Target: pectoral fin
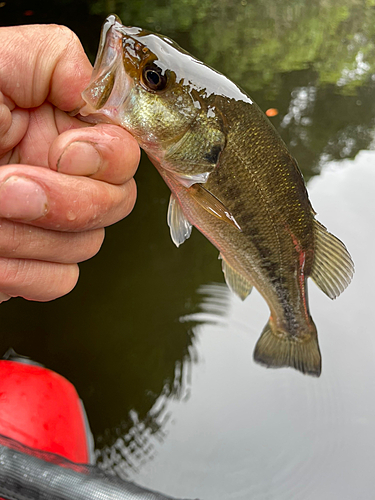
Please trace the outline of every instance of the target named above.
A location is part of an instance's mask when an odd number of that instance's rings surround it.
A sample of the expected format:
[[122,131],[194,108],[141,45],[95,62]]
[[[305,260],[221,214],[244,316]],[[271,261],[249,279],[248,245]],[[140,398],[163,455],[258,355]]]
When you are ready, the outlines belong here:
[[178,248],[186,239],[190,237],[192,231],[192,227],[191,223],[187,220],[184,214],[180,205],[176,199],[173,194],[171,194],[168,208],[167,219],[168,226],[170,227],[170,232],[172,240]]
[[240,231],[242,231],[239,225],[236,221],[234,217],[229,210],[225,207],[223,203],[210,192],[199,184],[193,184],[189,189],[189,193],[194,200],[204,209],[210,214],[221,220],[230,224],[234,227]]
[[205,172],[201,173],[188,175],[185,175],[173,173],[174,176],[184,187],[189,188],[194,184],[198,183],[200,184],[204,184],[207,180],[210,173],[211,172]]
[[350,283],[354,273],[354,264],[348,251],[345,246],[340,240],[330,233],[327,230],[322,224],[315,220],[315,239],[316,237],[314,262],[311,274],[311,277],[321,289],[325,293],[332,299],[336,298]]
[[251,283],[246,279],[231,266],[227,262],[220,253],[219,257],[222,261],[222,268],[226,282],[229,288],[235,293],[243,300],[250,294],[253,287]]

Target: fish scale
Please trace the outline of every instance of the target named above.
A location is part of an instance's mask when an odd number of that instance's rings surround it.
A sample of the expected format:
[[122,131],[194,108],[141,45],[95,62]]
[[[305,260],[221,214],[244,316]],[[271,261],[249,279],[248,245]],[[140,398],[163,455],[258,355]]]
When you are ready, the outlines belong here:
[[[281,230],[286,223],[300,241],[304,238],[306,242],[301,242],[301,246],[305,248],[313,247],[314,234],[312,230],[313,218],[303,184],[303,190],[292,189],[285,181],[285,171],[287,167],[292,172],[289,177],[293,176],[295,169],[292,161],[282,169],[276,167],[273,161],[265,165],[262,146],[253,147],[254,138],[250,135],[245,147],[237,148],[237,142],[229,138],[227,148],[223,151],[218,168],[211,174],[206,184],[207,189],[217,196],[229,209],[239,223],[243,232],[256,244],[260,257],[259,265],[265,268],[268,275],[272,280],[272,272],[276,272],[279,278],[283,278],[283,272],[290,274],[290,268],[296,266],[297,262],[293,255],[296,251],[293,241],[287,232]],[[284,152],[285,147],[279,138],[279,144],[272,157],[277,156],[283,158],[290,156]],[[265,135],[270,131],[267,129],[259,131],[255,137],[263,144],[267,142]],[[307,210],[307,216],[299,209],[297,218],[293,212],[299,203],[305,203]],[[228,183],[228,178],[232,176],[234,162],[237,166],[235,177]],[[227,106],[236,108],[237,103],[229,103]],[[287,270],[283,264],[284,260],[289,263]],[[275,265],[270,267],[270,262]],[[248,187],[245,191],[243,186]]]

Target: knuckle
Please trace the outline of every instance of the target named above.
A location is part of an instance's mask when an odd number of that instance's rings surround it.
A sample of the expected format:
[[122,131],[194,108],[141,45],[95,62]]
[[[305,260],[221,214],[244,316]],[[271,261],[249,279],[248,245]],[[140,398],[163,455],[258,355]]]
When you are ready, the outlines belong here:
[[69,55],[69,58],[75,60],[77,54],[80,50],[81,44],[76,34],[67,27],[60,25],[48,25],[42,27],[46,29],[43,33],[44,41],[40,48],[41,56],[46,56],[46,60],[52,61],[52,65],[55,69],[58,63]]
[[32,273],[30,273],[30,266],[27,260],[21,259],[6,259],[2,258],[0,261],[0,281],[2,285],[6,287],[23,286],[29,286],[33,279]]
[[10,255],[15,254],[16,256],[21,241],[24,237],[24,227],[20,224],[15,222],[2,220],[0,225],[1,229],[1,236],[0,240],[1,244],[1,252],[5,255]]
[[39,37],[39,50],[42,56],[47,54],[47,57],[58,58],[64,51],[67,46],[77,43],[76,36],[68,27],[54,24],[38,26],[37,28]]
[[60,36],[62,36],[65,41],[65,44],[67,48],[72,47],[76,48],[77,47],[81,47],[81,43],[78,37],[75,33],[65,26],[59,26],[59,32]]
[[50,30],[50,34],[61,46],[65,46],[73,44],[80,44],[78,37],[72,30],[65,26],[61,25],[52,24],[47,26]]
[[9,257],[16,258],[24,256],[23,254],[26,247],[28,253],[32,255],[39,242],[34,233],[40,230],[28,225],[18,222],[2,219],[0,219],[0,255],[3,257]]

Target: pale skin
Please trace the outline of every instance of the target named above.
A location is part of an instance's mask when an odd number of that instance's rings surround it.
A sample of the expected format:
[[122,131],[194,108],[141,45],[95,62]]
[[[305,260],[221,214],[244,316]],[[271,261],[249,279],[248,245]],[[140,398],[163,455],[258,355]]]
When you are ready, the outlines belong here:
[[79,272],[77,263],[89,259],[99,251],[104,237],[104,228],[124,218],[133,208],[136,197],[136,186],[133,178],[140,156],[138,144],[126,131],[114,125],[104,124],[89,126],[68,114],[82,104],[80,94],[90,80],[92,68],[77,37],[66,27],[34,25],[0,28],[0,294],[0,302],[16,296],[38,301],[48,301],[67,294],[76,284]]

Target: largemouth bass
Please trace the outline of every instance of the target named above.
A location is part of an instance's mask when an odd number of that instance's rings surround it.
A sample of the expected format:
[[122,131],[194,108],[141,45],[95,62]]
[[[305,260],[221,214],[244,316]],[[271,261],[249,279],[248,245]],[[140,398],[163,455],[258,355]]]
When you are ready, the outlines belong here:
[[315,219],[301,172],[279,135],[259,108],[241,89],[223,75],[203,64],[166,37],[133,27],[124,27],[116,16],[109,16],[104,25],[91,81],[82,95],[86,104],[79,113],[94,121],[104,121],[120,125],[132,134],[157,168],[172,192],[167,216],[173,242],[178,246],[189,237],[193,226],[203,233],[219,250],[226,282],[237,295],[245,299],[254,285],[268,303],[271,315],[255,348],[254,360],[268,367],[291,366],[304,373],[319,376],[321,372],[321,359],[316,328],[310,314],[307,296],[307,278],[311,277],[330,298],[336,298],[350,283],[354,270],[353,262],[344,244]]

